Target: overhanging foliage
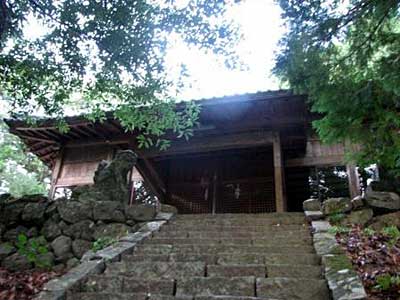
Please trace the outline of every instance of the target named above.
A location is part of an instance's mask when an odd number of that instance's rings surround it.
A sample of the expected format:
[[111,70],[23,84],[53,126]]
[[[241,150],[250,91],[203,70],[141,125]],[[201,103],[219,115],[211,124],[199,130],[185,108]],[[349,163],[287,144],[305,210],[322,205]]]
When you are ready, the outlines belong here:
[[321,138],[326,142],[350,142],[362,145],[362,150],[351,155],[362,165],[376,163],[400,175],[400,72],[400,33],[399,2],[394,0],[306,1],[279,0],[279,3],[283,10],[283,15],[290,27],[288,33],[281,41],[282,50],[277,59],[275,73],[293,89],[308,94],[313,111],[321,114],[324,118],[313,123]]

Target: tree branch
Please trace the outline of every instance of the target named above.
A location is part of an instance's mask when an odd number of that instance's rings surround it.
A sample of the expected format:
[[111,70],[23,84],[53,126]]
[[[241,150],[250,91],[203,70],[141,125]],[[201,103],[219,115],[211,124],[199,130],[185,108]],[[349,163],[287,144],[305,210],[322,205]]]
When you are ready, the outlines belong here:
[[379,20],[378,22],[369,35],[347,55],[340,60],[339,63],[340,63],[347,59],[356,53],[368,43],[368,42],[372,40],[374,36],[385,20],[386,18],[389,14],[391,10],[391,7],[389,7]]

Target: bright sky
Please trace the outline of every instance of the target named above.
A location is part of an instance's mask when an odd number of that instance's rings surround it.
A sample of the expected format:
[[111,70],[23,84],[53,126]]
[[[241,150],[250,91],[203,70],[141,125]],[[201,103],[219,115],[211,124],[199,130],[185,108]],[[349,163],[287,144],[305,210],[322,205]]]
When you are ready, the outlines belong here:
[[168,52],[167,63],[171,69],[171,73],[178,72],[180,63],[186,63],[190,77],[189,87],[182,91],[181,96],[185,99],[197,99],[259,91],[279,89],[278,81],[271,74],[271,69],[274,64],[274,54],[277,49],[278,40],[286,30],[280,17],[281,9],[273,0],[246,0],[229,11],[229,16],[238,22],[244,37],[238,45],[236,50],[240,57],[246,65],[246,70],[229,70],[213,55],[208,55],[189,48],[184,43],[178,43]]
[[[242,0],[242,2],[228,11],[228,17],[234,19],[239,25],[243,38],[237,46],[236,51],[245,65],[243,70],[236,70],[228,69],[214,54],[206,54],[196,49],[191,49],[182,42],[178,41],[172,44],[167,54],[167,70],[172,79],[178,77],[181,64],[186,65],[189,76],[186,87],[177,98],[184,99],[193,99],[206,98],[260,91],[279,89],[278,81],[271,74],[271,69],[274,64],[274,57],[278,41],[285,31],[284,25],[280,17],[280,7],[272,0]],[[26,30],[27,35],[31,38],[39,37],[45,33],[45,29],[35,20],[31,20]]]

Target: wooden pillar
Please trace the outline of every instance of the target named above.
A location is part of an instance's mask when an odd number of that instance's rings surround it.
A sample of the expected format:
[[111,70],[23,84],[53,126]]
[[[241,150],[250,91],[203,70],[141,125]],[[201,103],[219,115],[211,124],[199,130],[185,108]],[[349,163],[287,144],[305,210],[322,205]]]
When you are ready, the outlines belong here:
[[55,195],[57,182],[60,175],[62,165],[64,157],[64,149],[62,148],[59,152],[59,153],[56,159],[55,158],[55,163],[52,170],[51,177],[51,183],[49,193],[49,199],[51,199],[53,200]]
[[348,178],[348,182],[349,186],[350,197],[353,198],[359,195],[360,195],[360,185],[358,173],[355,165],[351,164],[347,164],[346,166]]
[[217,190],[218,180],[217,169],[214,173],[212,180],[212,185],[213,189],[212,194],[212,214],[216,214],[216,210],[217,194]]
[[286,196],[285,189],[284,167],[283,162],[283,157],[281,145],[280,134],[275,132],[273,135],[273,152],[274,174],[275,197],[276,209],[277,212],[283,212],[287,210]]

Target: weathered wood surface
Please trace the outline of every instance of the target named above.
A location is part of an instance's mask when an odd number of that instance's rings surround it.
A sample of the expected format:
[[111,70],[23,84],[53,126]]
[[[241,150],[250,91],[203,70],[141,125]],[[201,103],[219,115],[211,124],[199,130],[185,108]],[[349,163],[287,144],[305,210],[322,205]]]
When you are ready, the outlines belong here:
[[187,141],[183,139],[177,141],[173,141],[171,145],[167,150],[163,151],[156,149],[143,150],[142,152],[145,157],[169,156],[183,154],[205,152],[234,149],[251,148],[265,146],[272,143],[272,134],[269,132],[258,131],[254,132],[248,132],[224,135],[219,135],[200,138],[195,137]]
[[283,164],[283,154],[281,144],[280,133],[274,133],[273,138],[273,151],[274,173],[275,199],[276,205],[276,212],[283,212],[287,210],[286,194],[285,187],[284,165]]

